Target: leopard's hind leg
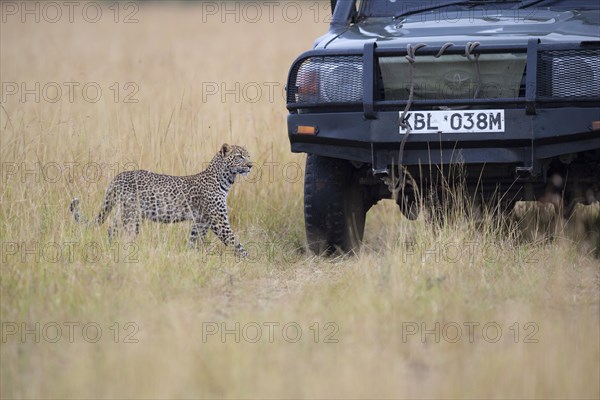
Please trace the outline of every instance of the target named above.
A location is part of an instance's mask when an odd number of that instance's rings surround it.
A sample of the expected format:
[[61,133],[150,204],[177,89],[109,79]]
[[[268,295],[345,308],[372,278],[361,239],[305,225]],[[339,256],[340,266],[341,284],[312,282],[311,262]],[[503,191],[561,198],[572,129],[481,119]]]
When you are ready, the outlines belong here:
[[129,239],[133,239],[138,235],[140,230],[141,212],[138,201],[134,197],[130,197],[123,201],[121,209],[121,221],[125,232]]

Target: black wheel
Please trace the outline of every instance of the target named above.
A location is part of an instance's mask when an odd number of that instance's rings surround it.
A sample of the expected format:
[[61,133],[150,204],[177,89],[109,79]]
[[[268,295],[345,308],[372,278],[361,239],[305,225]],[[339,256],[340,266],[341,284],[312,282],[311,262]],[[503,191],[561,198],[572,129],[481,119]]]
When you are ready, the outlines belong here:
[[305,227],[309,249],[317,255],[330,254],[335,252],[348,253],[358,249],[362,240],[364,231],[366,214],[369,206],[365,200],[364,190],[358,182],[355,170],[348,161],[318,156],[309,154],[306,163],[304,198]]

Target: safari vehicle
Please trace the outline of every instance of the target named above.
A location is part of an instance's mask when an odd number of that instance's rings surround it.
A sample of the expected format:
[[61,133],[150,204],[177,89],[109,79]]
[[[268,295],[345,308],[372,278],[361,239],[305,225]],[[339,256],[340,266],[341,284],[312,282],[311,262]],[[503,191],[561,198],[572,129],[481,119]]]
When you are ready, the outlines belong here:
[[313,49],[300,55],[291,65],[287,85],[288,133],[292,151],[308,153],[305,176],[305,226],[310,249],[315,252],[352,251],[361,244],[367,210],[382,198],[394,198],[405,216],[414,219],[422,208],[416,198],[435,198],[453,167],[460,165],[467,194],[483,205],[491,205],[502,211],[510,210],[516,201],[535,201],[559,195],[568,209],[577,203],[592,204],[600,199],[600,3],[596,0],[462,1],[332,0],[333,14],[328,33],[316,40]]

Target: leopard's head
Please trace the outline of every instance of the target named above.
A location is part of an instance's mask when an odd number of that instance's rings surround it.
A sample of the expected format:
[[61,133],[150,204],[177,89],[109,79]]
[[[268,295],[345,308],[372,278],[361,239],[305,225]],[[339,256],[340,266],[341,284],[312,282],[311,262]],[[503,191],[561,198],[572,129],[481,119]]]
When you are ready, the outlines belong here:
[[242,146],[223,144],[220,150],[221,155],[225,164],[227,170],[234,176],[240,174],[244,176],[249,174],[253,164],[250,160],[250,156],[246,148]]

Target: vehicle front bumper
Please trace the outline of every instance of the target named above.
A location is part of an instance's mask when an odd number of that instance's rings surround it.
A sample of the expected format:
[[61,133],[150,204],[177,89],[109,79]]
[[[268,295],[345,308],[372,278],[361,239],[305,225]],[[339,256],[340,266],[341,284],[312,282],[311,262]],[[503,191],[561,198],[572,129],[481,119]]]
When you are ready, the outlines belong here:
[[[536,171],[540,160],[600,148],[600,131],[593,121],[600,121],[600,107],[568,108],[538,109],[536,115],[527,115],[524,109],[505,109],[505,131],[501,133],[445,133],[433,134],[411,133],[406,141],[401,161],[405,165],[451,164],[455,163],[474,164],[513,164]],[[288,115],[288,134],[293,152],[302,152],[372,164],[375,170],[392,165],[398,165],[400,145],[404,135],[399,132],[399,111],[378,111],[377,119],[365,119],[362,112],[344,112],[293,114]],[[314,126],[317,132],[313,135],[298,134],[298,126]]]

